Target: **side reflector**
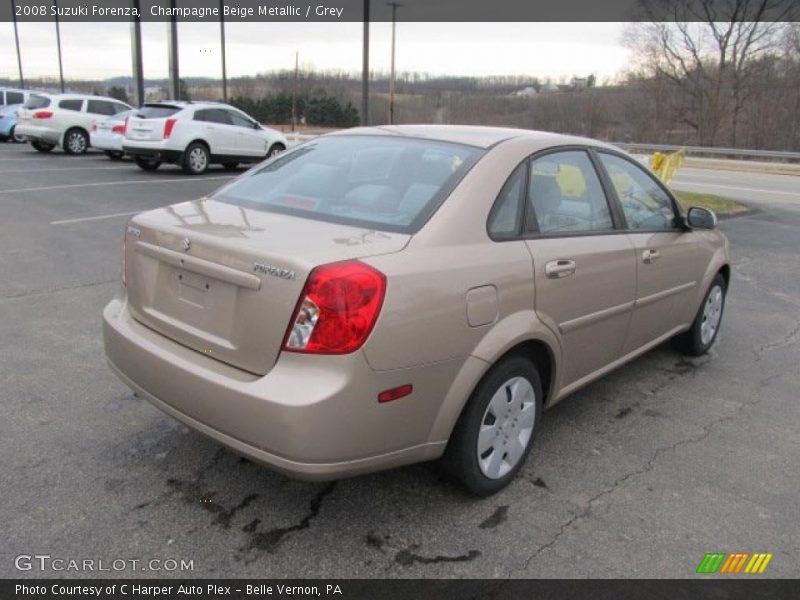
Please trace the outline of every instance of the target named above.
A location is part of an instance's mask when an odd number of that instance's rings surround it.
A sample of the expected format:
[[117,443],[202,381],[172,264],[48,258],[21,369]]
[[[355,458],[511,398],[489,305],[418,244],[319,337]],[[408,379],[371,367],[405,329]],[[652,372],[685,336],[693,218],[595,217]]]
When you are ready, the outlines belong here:
[[413,390],[412,384],[407,384],[381,392],[378,396],[378,402],[383,403],[388,402],[407,396],[411,394]]

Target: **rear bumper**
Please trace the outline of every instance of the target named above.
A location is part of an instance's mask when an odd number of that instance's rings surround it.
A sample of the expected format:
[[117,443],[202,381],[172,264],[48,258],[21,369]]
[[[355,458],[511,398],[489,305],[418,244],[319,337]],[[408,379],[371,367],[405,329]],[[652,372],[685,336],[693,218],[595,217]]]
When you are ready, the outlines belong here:
[[16,127],[16,133],[25,137],[30,141],[37,141],[60,146],[61,142],[61,132],[47,127],[25,123],[18,123]]
[[176,163],[181,161],[183,154],[182,150],[177,150],[164,147],[163,143],[155,142],[137,142],[126,138],[122,140],[122,146],[121,150],[132,156],[158,160],[165,162]]
[[[283,353],[267,376],[257,376],[235,368],[176,343],[138,323],[130,316],[123,298],[114,299],[104,310],[104,340],[109,365],[126,384],[167,414],[237,452],[285,474],[303,479],[328,480],[439,458],[447,442],[428,440],[435,416],[458,365],[440,364],[409,370],[373,372],[360,352],[344,356],[317,356]],[[414,395],[384,405],[377,402],[378,392],[413,381]]]
[[123,152],[122,135],[103,132],[92,132],[90,135],[90,145],[94,148],[104,151]]

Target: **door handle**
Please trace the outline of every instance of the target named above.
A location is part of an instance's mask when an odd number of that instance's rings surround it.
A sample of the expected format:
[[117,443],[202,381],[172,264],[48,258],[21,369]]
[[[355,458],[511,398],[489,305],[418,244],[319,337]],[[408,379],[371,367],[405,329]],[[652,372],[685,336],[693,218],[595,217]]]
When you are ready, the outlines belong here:
[[655,263],[660,257],[659,251],[652,249],[645,249],[642,254],[642,259],[644,263],[649,264]]
[[546,277],[553,279],[563,278],[574,274],[576,270],[576,264],[574,260],[564,259],[559,259],[559,260],[548,262],[545,267],[545,271]]

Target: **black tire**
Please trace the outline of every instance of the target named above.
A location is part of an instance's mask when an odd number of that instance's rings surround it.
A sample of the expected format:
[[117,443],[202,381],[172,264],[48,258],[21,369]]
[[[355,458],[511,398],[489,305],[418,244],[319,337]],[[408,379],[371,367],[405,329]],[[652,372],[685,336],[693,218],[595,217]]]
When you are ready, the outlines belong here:
[[286,147],[281,143],[275,143],[270,147],[268,152],[265,158],[269,159],[270,158],[285,151]]
[[[443,465],[447,472],[475,495],[486,496],[496,493],[509,484],[523,465],[532,447],[542,411],[543,399],[541,380],[535,365],[523,356],[511,355],[494,366],[478,385],[471,396],[457,422],[442,460]],[[510,445],[519,440],[523,432],[518,427],[519,423],[513,417],[512,386],[508,383],[526,381],[532,391],[532,407],[529,402],[526,411],[534,410],[532,427],[525,446],[514,465],[507,464],[506,458],[511,450]],[[492,446],[482,454],[484,462],[480,462],[478,445],[480,431],[486,427],[493,428],[496,436],[489,435]],[[500,457],[501,467],[511,467],[506,471],[498,471],[493,478],[486,475],[486,469],[491,466],[493,458]],[[497,393],[506,413],[497,415],[490,414],[490,405]],[[506,393],[502,395],[503,387]]]
[[208,147],[201,143],[197,142],[192,142],[186,149],[183,155],[182,168],[187,174],[198,175],[205,173],[210,163],[210,153]]
[[78,128],[72,128],[65,133],[63,146],[64,152],[71,155],[80,155],[85,154],[89,147],[89,138],[86,132]]
[[[683,333],[679,334],[672,339],[673,347],[680,352],[689,356],[700,356],[708,352],[716,340],[721,324],[724,309],[726,294],[726,283],[722,275],[718,273],[712,281],[705,295],[690,329]],[[716,303],[712,297],[718,289],[721,294],[719,298],[718,315],[713,314]],[[709,320],[717,322],[708,338],[708,327]],[[704,332],[704,324],[706,324],[706,328]]]
[[123,154],[122,152],[112,151],[104,151],[105,154],[110,160],[117,161],[121,160],[123,158]]
[[222,165],[224,169],[229,170],[235,170],[238,166],[239,162],[223,162]]
[[25,143],[26,139],[24,136],[17,136],[15,133],[15,126],[11,128],[9,135],[9,140],[15,143]]
[[37,141],[32,141],[31,144],[33,148],[40,152],[45,153],[52,151],[55,146],[52,144],[48,144],[43,142]]
[[161,164],[161,161],[151,157],[135,156],[134,161],[139,168],[146,171],[154,171],[158,169]]

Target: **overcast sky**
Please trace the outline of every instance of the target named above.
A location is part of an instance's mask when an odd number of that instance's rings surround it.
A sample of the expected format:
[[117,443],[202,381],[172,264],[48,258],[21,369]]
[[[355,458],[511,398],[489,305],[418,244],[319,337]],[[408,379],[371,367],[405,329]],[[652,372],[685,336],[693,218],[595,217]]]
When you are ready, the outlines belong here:
[[[629,52],[621,45],[623,23],[397,23],[397,70],[456,75],[518,74],[554,78],[594,74],[600,79],[614,75],[626,66]],[[301,65],[321,69],[340,69],[356,72],[361,70],[361,23],[228,23],[226,27],[228,75],[232,77],[294,67],[294,52],[299,50]],[[131,74],[129,25],[122,23],[61,23],[61,31],[65,78],[95,79]],[[179,23],[180,67],[182,76],[220,77],[219,25],[212,23]],[[53,23],[19,23],[24,76],[58,76],[55,29]],[[166,35],[167,23],[142,23],[145,78],[167,77]],[[371,66],[372,70],[389,72],[391,23],[372,23],[371,28]],[[0,23],[0,77],[18,77],[12,23]]]

